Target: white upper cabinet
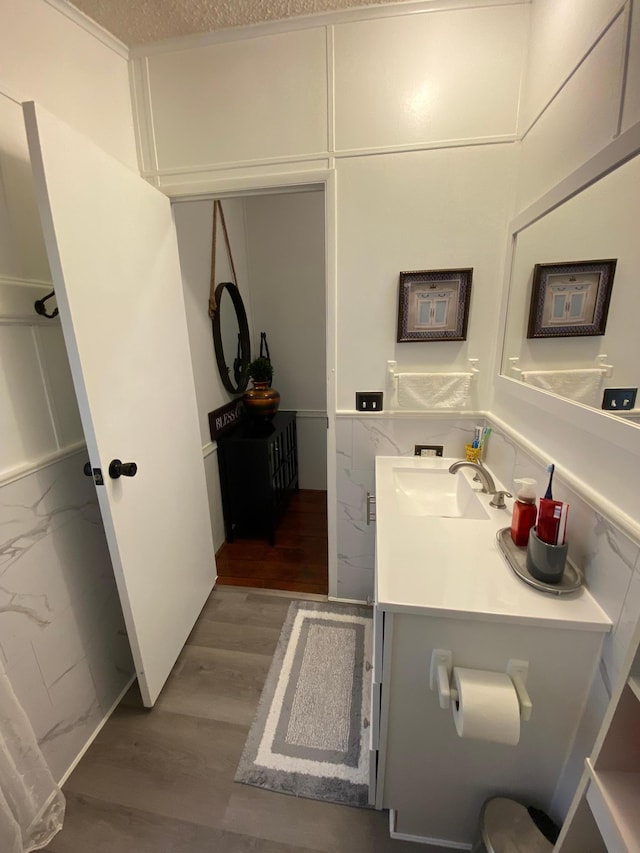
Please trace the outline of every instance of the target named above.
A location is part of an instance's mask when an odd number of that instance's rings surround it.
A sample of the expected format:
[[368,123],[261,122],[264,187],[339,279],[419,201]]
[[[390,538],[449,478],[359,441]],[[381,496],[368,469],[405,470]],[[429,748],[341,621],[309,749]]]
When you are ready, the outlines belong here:
[[510,136],[515,135],[523,59],[525,55],[528,6],[516,5],[408,15],[335,26],[335,148],[341,151]]
[[161,171],[276,158],[291,158],[327,152],[327,106],[326,29],[315,28],[304,30],[153,54],[148,57],[149,86],[157,167]]

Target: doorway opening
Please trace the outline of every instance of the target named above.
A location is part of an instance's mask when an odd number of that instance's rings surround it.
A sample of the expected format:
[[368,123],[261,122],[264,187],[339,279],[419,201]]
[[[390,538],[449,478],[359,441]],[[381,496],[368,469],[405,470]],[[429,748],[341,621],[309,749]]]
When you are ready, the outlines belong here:
[[[327,314],[325,196],[324,184],[285,186],[262,191],[177,198],[173,202],[202,437],[219,584],[324,594],[328,592],[327,502]],[[229,259],[220,222],[216,234],[215,284],[234,280],[233,269],[248,319],[251,342],[251,360],[259,357],[261,333],[266,333],[274,373],[272,383],[281,394],[280,411],[295,411],[298,453],[298,488],[291,496],[275,530],[274,541],[257,534],[241,533],[228,542],[224,529],[217,449],[210,439],[207,414],[232,400],[218,376],[207,306],[210,285],[213,214],[213,202],[218,197],[222,202],[233,262]]]

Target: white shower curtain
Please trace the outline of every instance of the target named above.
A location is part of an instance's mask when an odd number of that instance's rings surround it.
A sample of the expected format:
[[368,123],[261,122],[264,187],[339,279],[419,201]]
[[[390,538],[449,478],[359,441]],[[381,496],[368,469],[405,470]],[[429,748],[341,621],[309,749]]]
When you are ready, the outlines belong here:
[[64,797],[54,780],[39,748],[28,718],[18,701],[4,670],[0,664],[0,852],[5,853],[25,853],[45,847],[62,827],[65,807]]

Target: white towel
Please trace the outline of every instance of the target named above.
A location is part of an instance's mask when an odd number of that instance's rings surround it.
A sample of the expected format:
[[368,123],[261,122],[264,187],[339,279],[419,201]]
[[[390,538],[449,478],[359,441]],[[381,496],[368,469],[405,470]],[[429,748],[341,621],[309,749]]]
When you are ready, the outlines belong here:
[[601,404],[600,392],[604,371],[599,368],[588,369],[536,371],[523,371],[521,375],[523,381],[534,386],[554,393],[571,400],[599,408]]
[[460,409],[466,407],[472,378],[472,373],[400,373],[396,375],[397,381],[397,398],[399,407],[409,409]]

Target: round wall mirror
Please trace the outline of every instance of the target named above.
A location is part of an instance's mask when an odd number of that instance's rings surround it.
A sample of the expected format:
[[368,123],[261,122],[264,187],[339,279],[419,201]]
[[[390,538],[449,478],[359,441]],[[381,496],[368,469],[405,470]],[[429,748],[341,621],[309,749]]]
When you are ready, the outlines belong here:
[[248,366],[250,362],[250,338],[247,318],[241,295],[236,285],[229,282],[219,284],[215,291],[216,311],[212,320],[215,355],[221,380],[225,388],[232,394],[244,393],[248,383]]

